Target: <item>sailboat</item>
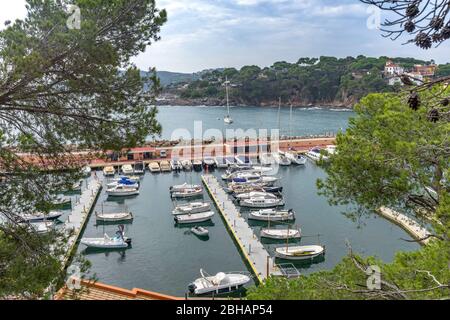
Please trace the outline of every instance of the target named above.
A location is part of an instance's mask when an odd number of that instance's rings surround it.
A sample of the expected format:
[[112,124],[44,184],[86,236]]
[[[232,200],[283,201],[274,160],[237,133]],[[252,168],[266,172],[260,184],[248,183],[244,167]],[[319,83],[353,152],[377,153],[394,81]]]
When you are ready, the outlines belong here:
[[229,97],[229,90],[228,86],[230,82],[228,80],[226,76],[226,83],[225,81],[226,91],[227,109],[227,116],[225,116],[224,121],[227,124],[232,124],[234,122],[230,115]]

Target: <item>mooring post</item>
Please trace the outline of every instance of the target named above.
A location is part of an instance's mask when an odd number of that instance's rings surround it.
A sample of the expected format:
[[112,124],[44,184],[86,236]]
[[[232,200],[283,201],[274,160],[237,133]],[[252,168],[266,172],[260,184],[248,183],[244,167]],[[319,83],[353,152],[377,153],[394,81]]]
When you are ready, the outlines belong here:
[[269,271],[270,265],[269,267],[270,261],[270,256],[267,256],[266,267],[266,276],[268,279],[269,275]]

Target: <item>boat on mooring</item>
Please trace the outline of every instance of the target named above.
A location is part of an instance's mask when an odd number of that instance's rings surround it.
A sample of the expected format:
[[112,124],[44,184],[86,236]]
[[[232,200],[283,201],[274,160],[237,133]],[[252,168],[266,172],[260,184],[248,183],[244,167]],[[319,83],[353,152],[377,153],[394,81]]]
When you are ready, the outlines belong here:
[[36,222],[50,221],[55,220],[59,218],[63,215],[63,213],[59,211],[51,211],[47,213],[46,213],[24,214],[19,217],[22,222],[27,222],[31,223]]
[[129,187],[125,185],[117,185],[117,186],[107,189],[106,192],[107,195],[113,197],[125,197],[130,196],[139,195],[139,188]]
[[208,229],[205,228],[200,226],[196,226],[192,228],[191,227],[191,232],[194,234],[199,237],[207,237],[209,236],[209,232]]
[[179,224],[188,224],[205,222],[210,220],[214,216],[214,212],[210,211],[209,212],[205,212],[192,214],[182,215],[178,215],[174,217],[175,222]]
[[155,173],[160,172],[161,170],[160,166],[158,162],[152,162],[148,165],[150,172]]
[[252,192],[236,194],[234,194],[234,197],[239,201],[246,199],[261,197],[262,197],[266,199],[278,199],[279,197],[278,195],[274,193],[270,193],[257,191],[252,191]]
[[169,161],[162,161],[161,160],[160,165],[161,172],[171,172],[172,169]]
[[182,160],[181,163],[183,167],[184,170],[187,171],[192,171],[193,165],[192,167],[192,162],[190,160],[184,159],[186,160]]
[[307,158],[304,156],[303,155],[292,152],[286,152],[285,154],[286,158],[290,160],[293,163],[291,164],[300,165],[305,165],[307,161]]
[[80,243],[90,248],[103,249],[124,249],[130,247],[131,243],[131,238],[125,237],[124,229],[123,225],[121,225],[113,238],[109,237],[106,233],[103,238],[82,238]]
[[190,202],[192,203],[183,204],[176,206],[172,213],[174,215],[181,215],[198,213],[210,211],[211,207],[210,203],[202,202]]
[[285,204],[284,200],[282,198],[272,199],[268,199],[260,197],[256,197],[258,198],[253,198],[245,199],[239,202],[240,207],[259,208],[272,208],[280,206],[284,206]]
[[251,211],[248,218],[253,220],[268,221],[290,221],[295,220],[295,213],[293,209],[287,210],[286,210],[264,209],[266,210]]
[[124,175],[130,175],[134,173],[134,170],[132,166],[128,164],[121,166],[121,170]]
[[140,162],[135,163],[134,168],[134,174],[139,175],[141,175],[145,174],[145,166],[144,162],[140,161]]
[[226,273],[222,272],[218,273],[214,276],[209,275],[201,269],[200,271],[201,277],[197,279],[188,286],[188,289],[191,294],[200,295],[213,293],[218,294],[223,294],[228,293],[239,290],[242,287],[249,283],[251,279],[249,275],[243,272],[239,273],[232,273],[234,272]]
[[169,190],[172,193],[182,191],[186,189],[198,189],[203,187],[201,185],[197,185],[193,184],[184,183],[180,185],[175,185],[170,187]]
[[289,260],[303,260],[312,259],[321,255],[325,253],[325,247],[318,245],[308,245],[306,246],[297,246],[291,247],[287,246],[278,248],[275,249],[275,255],[277,258]]
[[174,198],[188,198],[195,197],[203,195],[203,188],[186,188],[184,189],[179,191],[175,191],[171,193],[171,197]]
[[104,167],[103,171],[103,175],[106,177],[114,176],[116,172],[116,171],[113,166],[107,166],[105,167]]
[[133,214],[130,212],[116,213],[103,213],[95,212],[96,220],[102,222],[117,222],[130,221],[134,219]]
[[129,180],[131,179],[124,177],[119,180],[107,184],[108,189],[110,189],[119,186],[126,186],[126,187],[139,189],[139,183],[133,180]]
[[299,229],[262,229],[260,233],[261,238],[266,238],[276,240],[298,239],[302,238],[301,237],[301,230]]

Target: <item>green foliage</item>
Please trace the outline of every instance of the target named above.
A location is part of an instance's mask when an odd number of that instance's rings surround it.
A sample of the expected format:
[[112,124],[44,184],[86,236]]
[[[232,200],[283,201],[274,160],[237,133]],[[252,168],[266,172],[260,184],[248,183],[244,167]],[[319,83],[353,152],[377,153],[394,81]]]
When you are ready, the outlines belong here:
[[265,284],[251,289],[246,297],[251,300],[337,300],[348,299],[352,300],[371,299],[434,299],[449,298],[450,294],[449,288],[435,289],[438,285],[428,273],[422,271],[429,271],[441,284],[446,285],[450,278],[450,271],[448,267],[448,262],[450,258],[450,251],[447,243],[437,241],[430,245],[416,252],[398,252],[391,263],[384,263],[378,259],[355,257],[356,261],[365,266],[377,265],[381,268],[381,280],[394,285],[402,292],[405,297],[401,297],[385,284],[381,285],[381,290],[368,290],[366,282],[368,277],[355,263],[350,257],[344,258],[333,270],[317,272],[310,275],[291,280],[273,277],[267,280]]
[[[149,135],[158,135],[162,129],[156,119],[157,109],[151,106],[159,89],[159,82],[153,69],[142,77],[140,71],[130,62],[131,58],[159,39],[160,28],[167,19],[166,11],[157,9],[154,0],[69,0],[53,1],[27,0],[28,15],[24,20],[18,20],[0,32],[0,179],[2,186],[0,197],[0,220],[7,223],[0,224],[0,296],[15,295],[40,296],[50,284],[50,280],[59,279],[62,265],[58,259],[64,247],[58,236],[42,237],[15,223],[22,214],[49,211],[54,197],[80,177],[80,160],[68,154],[75,149],[117,150],[143,143]],[[81,29],[69,29],[66,23],[69,16],[66,9],[73,3],[81,9]],[[27,160],[22,156],[23,151],[27,153]]]

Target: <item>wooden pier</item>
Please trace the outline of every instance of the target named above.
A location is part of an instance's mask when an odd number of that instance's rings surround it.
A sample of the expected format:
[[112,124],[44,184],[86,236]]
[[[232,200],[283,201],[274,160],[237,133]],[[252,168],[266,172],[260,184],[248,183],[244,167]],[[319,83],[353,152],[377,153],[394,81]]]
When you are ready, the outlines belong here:
[[430,236],[431,235],[429,231],[423,227],[416,221],[392,209],[386,207],[382,207],[378,210],[380,215],[393,222],[400,226],[417,240],[419,240],[419,243],[423,245],[427,245],[431,239]]
[[63,261],[63,266],[67,267],[72,255],[76,248],[76,245],[88,219],[92,210],[95,206],[98,197],[102,188],[102,181],[95,175],[87,184],[80,197],[75,204],[63,227],[66,232],[71,235],[66,245],[67,247],[66,254],[62,257]]
[[223,188],[219,183],[216,177],[208,174],[202,176],[202,180],[227,226],[247,263],[251,268],[257,279],[261,283],[268,277],[272,275],[277,276],[282,276],[280,269],[274,264],[274,260],[267,251],[254,233],[252,229],[241,215],[234,204],[229,198]]

